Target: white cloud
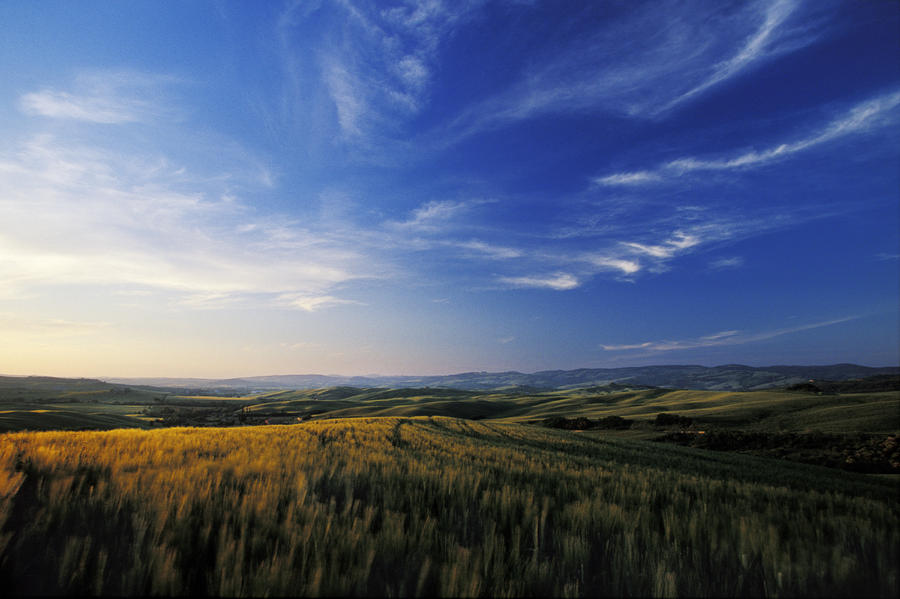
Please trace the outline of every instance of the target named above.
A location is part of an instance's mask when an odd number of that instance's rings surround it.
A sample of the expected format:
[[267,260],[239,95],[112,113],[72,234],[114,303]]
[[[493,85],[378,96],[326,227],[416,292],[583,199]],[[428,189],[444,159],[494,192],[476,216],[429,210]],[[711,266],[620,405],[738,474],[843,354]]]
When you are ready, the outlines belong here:
[[112,326],[109,322],[76,321],[54,318],[31,317],[18,314],[0,313],[0,331],[6,335],[19,334],[26,334],[30,337],[37,336],[66,336],[92,334]]
[[19,99],[19,106],[26,114],[51,118],[83,121],[99,124],[120,124],[151,120],[165,115],[172,118],[175,112],[164,102],[163,92],[166,85],[174,80],[170,77],[126,71],[97,71],[84,71],[74,79],[74,92],[49,88],[23,94]]
[[306,310],[338,303],[331,290],[337,284],[355,279],[379,276],[374,256],[359,251],[358,241],[304,227],[277,217],[262,218],[234,196],[212,191],[208,180],[193,181],[177,174],[180,168],[167,164],[149,173],[140,167],[148,161],[93,147],[69,146],[50,136],[40,136],[25,145],[11,145],[0,157],[0,287],[24,290],[43,285],[112,286],[116,288],[148,288],[166,291],[175,302],[202,307],[228,305],[239,299],[295,294],[295,305]]
[[[611,275],[625,281],[633,281],[635,275],[644,271],[654,273],[666,270],[670,262],[707,244],[728,239],[759,224],[746,219],[741,219],[742,229],[718,216],[699,214],[697,210],[678,211],[678,218],[662,217],[656,222],[642,221],[640,225],[610,222],[596,237],[597,250],[586,251],[572,248],[584,243],[569,241],[574,235],[531,236],[527,244],[495,243],[476,238],[460,239],[460,232],[484,227],[463,216],[480,201],[436,201],[424,204],[412,211],[406,221],[389,221],[383,224],[387,233],[394,229],[413,232],[417,235],[392,235],[390,245],[393,250],[440,253],[440,259],[494,260],[510,269],[497,275],[505,285],[512,287],[572,288],[597,275]],[[550,272],[565,273],[568,278],[559,279],[554,276],[518,276],[524,270],[528,272]],[[492,230],[495,239],[510,239],[509,230]],[[637,237],[644,230],[659,231],[665,227],[669,232],[655,236],[646,232]],[[673,222],[682,222],[684,226],[671,230]],[[446,252],[448,248],[465,251]]]
[[470,240],[468,241],[452,243],[454,246],[472,251],[486,256],[492,259],[504,260],[523,257],[524,253],[520,250],[512,248],[490,244],[476,240]]
[[737,330],[730,330],[695,338],[675,340],[650,341],[632,344],[601,344],[600,348],[606,351],[627,351],[641,349],[656,352],[661,352],[719,346],[737,345],[766,340],[803,331],[830,326],[850,321],[859,318],[858,316],[847,317],[798,326],[753,333],[743,333]]
[[741,332],[738,330],[728,330],[701,337],[700,339],[707,341],[713,341],[733,337]]
[[644,343],[630,344],[601,344],[600,346],[603,350],[608,351],[624,351],[638,349],[646,349],[650,348],[654,344],[651,342],[642,342]]
[[659,243],[647,243],[627,241],[623,241],[603,252],[588,253],[577,258],[587,263],[595,270],[606,271],[610,270],[617,271],[626,276],[638,273],[648,265],[652,267],[650,271],[659,271],[667,261],[704,242],[696,233],[686,233],[680,230],[674,232],[666,239]]
[[[515,261],[516,269],[495,275],[505,287],[571,290],[598,273],[611,272],[627,277],[671,259],[699,243],[702,236],[692,229],[678,230],[655,242],[643,239],[613,244],[604,252],[585,254],[550,249],[525,249],[475,238],[459,238],[459,231],[477,226],[464,216],[490,199],[430,201],[411,211],[406,220],[369,223],[358,227],[329,212],[321,223],[259,214],[213,178],[194,179],[182,165],[163,159],[140,158],[94,147],[68,145],[45,134],[0,155],[0,255],[14,258],[0,261],[0,288],[19,293],[48,284],[110,286],[111,296],[123,298],[120,290],[152,290],[157,302],[196,309],[221,309],[251,305],[288,306],[309,312],[351,302],[334,291],[342,284],[358,279],[395,276],[407,268],[406,253],[429,251],[441,259],[465,260]],[[522,270],[553,274],[518,276]]]
[[900,91],[892,91],[860,103],[822,127],[807,132],[805,136],[793,142],[781,143],[760,151],[751,151],[727,158],[702,158],[688,157],[672,160],[651,171],[639,171],[640,177],[631,172],[620,173],[594,178],[594,184],[607,186],[626,185],[636,185],[664,180],[696,171],[720,171],[750,169],[785,159],[819,145],[853,134],[860,134],[896,122],[896,109],[900,103]]
[[65,92],[59,92],[51,90],[44,90],[40,92],[33,92],[23,95],[20,100],[20,105],[27,114],[56,118],[82,120],[96,123],[115,124],[138,121],[141,111],[136,107],[111,98],[97,97],[84,97],[74,96]]
[[714,260],[710,262],[709,267],[714,270],[718,270],[743,267],[744,261],[743,257],[728,257]]
[[299,341],[301,342],[287,343],[283,342],[278,345],[281,347],[287,349],[291,351],[299,351],[311,349],[315,349],[321,347],[316,343],[305,341]]
[[324,81],[334,103],[340,128],[345,135],[359,135],[362,131],[362,120],[366,115],[368,109],[365,103],[362,90],[345,65],[339,62],[333,57],[326,57],[322,65]]
[[586,258],[591,264],[604,270],[618,270],[627,275],[634,274],[641,270],[642,266],[639,262],[635,260],[596,255],[591,255]]
[[405,226],[417,227],[437,221],[444,221],[454,216],[467,207],[466,203],[462,202],[446,201],[431,201],[413,211],[412,216],[409,220],[402,223]]
[[[292,84],[290,101],[309,100],[309,94],[301,86],[313,84],[314,78],[320,76],[336,114],[338,127],[344,140],[365,146],[396,137],[401,133],[409,119],[417,115],[428,102],[433,69],[440,45],[458,23],[472,13],[478,3],[439,2],[434,0],[386,8],[378,3],[357,2],[353,0],[340,1],[315,9],[295,3],[287,8],[278,20],[277,30],[285,68]],[[309,36],[319,36],[314,56],[310,55]],[[319,74],[310,71],[309,64],[315,64]]]
[[339,305],[356,304],[361,304],[361,302],[336,297],[329,295],[314,296],[306,295],[297,295],[287,294],[281,296],[279,300],[281,304],[308,312],[312,312],[323,309]]
[[666,240],[663,244],[657,245],[644,244],[635,242],[623,242],[623,245],[640,254],[645,254],[655,258],[664,259],[671,258],[680,252],[687,249],[700,244],[700,239],[696,236],[677,231],[671,239]]
[[573,275],[566,273],[556,273],[552,275],[538,276],[502,277],[499,279],[501,283],[514,287],[539,288],[547,288],[557,290],[567,290],[577,288],[580,284],[579,280]]
[[409,88],[414,89],[421,89],[427,84],[429,77],[429,71],[421,59],[414,56],[406,56],[397,63],[397,70],[400,76]]
[[713,65],[711,74],[704,80],[656,110],[657,113],[664,112],[720,83],[735,76],[752,65],[779,52],[776,45],[778,41],[778,30],[797,8],[800,3],[796,0],[774,0],[766,6],[760,6],[763,17],[763,21],[759,28],[751,34],[733,56]]
[[649,183],[660,180],[661,177],[655,173],[647,171],[629,172],[619,173],[602,177],[594,178],[594,184],[602,186],[616,186],[639,185]]
[[[610,11],[596,21],[602,24],[589,33],[567,37],[569,42],[550,45],[547,50],[530,49],[530,55],[536,56],[522,71],[519,78],[504,91],[468,107],[435,136],[437,145],[447,146],[478,133],[547,114],[596,113],[599,109],[642,118],[655,118],[766,61],[814,42],[821,35],[814,30],[817,21],[799,9],[805,5],[797,0],[755,0],[731,4],[682,1],[628,4],[629,11]],[[652,182],[653,174],[639,171],[601,178],[600,185],[622,185]],[[572,10],[571,21],[586,21],[585,14]],[[574,22],[553,25],[576,28]]]
[[[406,220],[400,221],[391,221],[386,224],[392,228],[398,228],[426,232],[436,232],[444,229],[452,225],[458,217],[478,205],[490,202],[490,200],[471,200],[465,201],[443,200],[434,200],[425,203],[414,209]],[[477,249],[474,246],[468,249]]]
[[656,245],[647,245],[634,242],[623,242],[623,245],[632,249],[639,253],[646,254],[653,257],[660,258],[668,258],[673,255],[674,249]]

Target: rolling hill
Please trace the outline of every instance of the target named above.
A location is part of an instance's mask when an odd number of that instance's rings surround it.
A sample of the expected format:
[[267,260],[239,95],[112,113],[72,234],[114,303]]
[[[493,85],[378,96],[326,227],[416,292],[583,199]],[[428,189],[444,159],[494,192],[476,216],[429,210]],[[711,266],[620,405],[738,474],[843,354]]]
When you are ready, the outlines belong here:
[[161,387],[256,390],[277,389],[309,389],[340,386],[401,388],[406,387],[436,387],[475,390],[522,389],[571,389],[616,383],[687,389],[733,391],[752,390],[781,387],[814,379],[842,381],[879,375],[900,375],[900,367],[871,367],[852,364],[837,364],[824,366],[779,366],[755,367],[740,365],[726,365],[711,367],[695,365],[683,365],[541,371],[529,374],[514,371],[502,372],[473,372],[434,376],[357,376],[351,377],[310,374],[298,375],[254,376],[230,379],[114,378],[107,378],[108,382],[129,385],[147,385]]

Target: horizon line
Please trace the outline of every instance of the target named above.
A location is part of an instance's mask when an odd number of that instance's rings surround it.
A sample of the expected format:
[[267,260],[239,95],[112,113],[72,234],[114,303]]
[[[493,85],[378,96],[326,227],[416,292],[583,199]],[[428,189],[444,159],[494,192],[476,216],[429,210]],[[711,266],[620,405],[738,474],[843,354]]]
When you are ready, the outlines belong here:
[[255,379],[289,377],[361,378],[428,378],[447,377],[476,374],[485,375],[511,374],[530,375],[552,372],[572,372],[582,370],[617,370],[671,367],[691,367],[712,369],[727,367],[739,367],[759,369],[764,368],[799,367],[821,367],[850,366],[877,369],[892,368],[900,369],[900,364],[892,365],[874,365],[851,362],[837,362],[835,363],[796,363],[768,364],[757,366],[739,363],[728,363],[712,365],[680,363],[660,363],[636,366],[556,368],[550,368],[528,372],[516,370],[470,370],[437,374],[342,374],[300,373],[230,376],[115,376],[111,375],[95,376],[63,376],[48,374],[14,374],[0,373],[0,377],[19,378],[48,378],[97,380],[104,381],[116,379],[123,380],[161,379],[178,380],[221,381],[240,379]]

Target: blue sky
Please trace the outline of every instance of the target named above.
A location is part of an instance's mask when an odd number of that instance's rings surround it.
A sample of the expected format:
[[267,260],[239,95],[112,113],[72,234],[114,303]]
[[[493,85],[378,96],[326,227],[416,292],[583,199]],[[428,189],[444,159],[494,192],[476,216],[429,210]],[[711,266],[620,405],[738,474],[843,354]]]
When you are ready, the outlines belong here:
[[30,2],[14,0],[0,4],[0,348],[0,373],[75,376],[236,376],[291,373],[414,374],[692,363],[896,365],[900,359],[900,143],[900,3],[811,0],[600,2],[457,1],[385,2]]

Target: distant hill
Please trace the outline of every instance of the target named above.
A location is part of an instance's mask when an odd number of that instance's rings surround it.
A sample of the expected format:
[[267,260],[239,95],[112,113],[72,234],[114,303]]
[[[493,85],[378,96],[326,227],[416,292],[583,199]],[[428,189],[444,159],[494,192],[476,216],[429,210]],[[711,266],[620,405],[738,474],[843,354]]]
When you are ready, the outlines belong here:
[[[62,401],[78,401],[89,400],[99,397],[106,398],[133,393],[132,389],[124,385],[110,383],[95,379],[81,378],[62,378],[42,376],[0,376],[0,397],[6,400],[18,400],[27,401],[52,399]],[[141,392],[134,392],[135,396]]]
[[775,366],[759,367],[731,364],[721,366],[677,365],[542,371],[529,374],[515,371],[499,372],[476,372],[431,376],[335,376],[318,374],[258,376],[229,379],[126,378],[107,378],[106,382],[130,385],[146,385],[155,387],[258,391],[277,389],[310,389],[344,386],[363,388],[381,387],[386,388],[453,388],[467,390],[538,390],[571,389],[608,385],[612,383],[686,389],[732,391],[755,390],[784,387],[814,380],[845,381],[881,375],[899,375],[900,367],[871,367],[849,364],[818,366]]
[[853,379],[842,381],[832,381],[820,379],[807,381],[786,387],[787,391],[793,391],[821,393],[868,393],[888,391],[900,391],[900,375],[879,375],[860,379]]
[[40,392],[83,390],[106,390],[114,387],[114,385],[95,379],[77,378],[63,378],[44,376],[0,376],[0,389],[25,389]]

